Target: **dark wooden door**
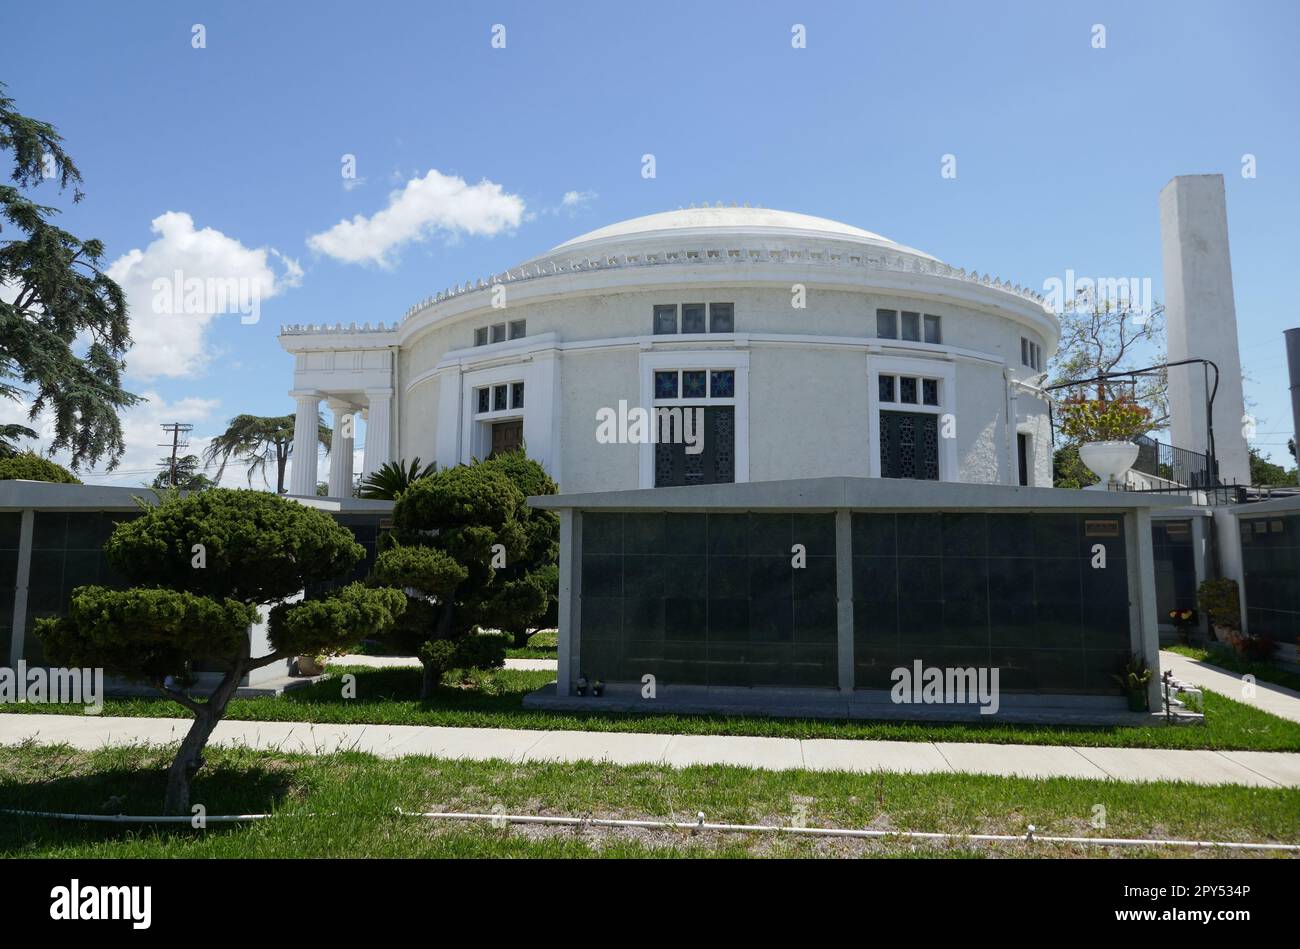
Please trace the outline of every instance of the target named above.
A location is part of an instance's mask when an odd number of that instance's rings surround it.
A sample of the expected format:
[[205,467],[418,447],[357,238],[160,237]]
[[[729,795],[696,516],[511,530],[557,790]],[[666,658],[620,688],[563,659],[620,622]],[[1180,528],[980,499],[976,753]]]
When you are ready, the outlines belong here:
[[523,447],[522,420],[495,422],[492,427],[492,447],[490,457],[519,450]]
[[939,480],[938,445],[938,416],[928,413],[880,411],[881,477],[928,480]]

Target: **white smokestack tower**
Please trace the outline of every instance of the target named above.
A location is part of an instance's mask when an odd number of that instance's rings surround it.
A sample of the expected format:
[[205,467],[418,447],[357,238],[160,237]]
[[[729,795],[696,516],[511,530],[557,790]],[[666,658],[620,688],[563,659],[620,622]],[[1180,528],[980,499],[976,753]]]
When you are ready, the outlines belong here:
[[[1230,258],[1223,175],[1176,176],[1160,191],[1160,215],[1169,363],[1198,356],[1215,362],[1221,374],[1213,408],[1213,438],[1222,481],[1250,484],[1249,460],[1243,429],[1244,404]],[[1171,439],[1174,446],[1207,453],[1206,375],[1200,364],[1169,369],[1169,390]],[[1209,385],[1213,387],[1213,370],[1208,371]]]

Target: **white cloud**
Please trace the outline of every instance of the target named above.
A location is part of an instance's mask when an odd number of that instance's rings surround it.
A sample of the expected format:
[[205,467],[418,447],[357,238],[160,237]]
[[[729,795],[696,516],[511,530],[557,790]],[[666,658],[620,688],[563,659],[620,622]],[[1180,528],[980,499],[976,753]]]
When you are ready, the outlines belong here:
[[402,189],[390,193],[387,206],[372,216],[357,215],[307,239],[309,247],[334,259],[349,263],[372,263],[384,267],[391,266],[390,252],[406,243],[423,241],[439,231],[456,238],[462,235],[489,236],[516,228],[523,219],[525,203],[521,197],[505,192],[501,185],[485,180],[470,186],[461,177],[447,176],[432,168],[424,177],[412,178]]
[[566,192],[563,197],[561,203],[564,208],[576,209],[593,201],[598,195],[593,191],[575,191],[571,190]]
[[[153,219],[150,229],[159,236],[144,249],[132,249],[111,264],[106,273],[122,286],[129,305],[133,345],[125,357],[129,376],[144,379],[191,376],[201,372],[210,357],[205,338],[208,325],[219,316],[249,323],[258,321],[262,302],[301,282],[302,267],[272,248],[251,248],[213,228],[197,229],[189,213],[169,211]],[[274,256],[284,272],[278,274],[269,261]]]

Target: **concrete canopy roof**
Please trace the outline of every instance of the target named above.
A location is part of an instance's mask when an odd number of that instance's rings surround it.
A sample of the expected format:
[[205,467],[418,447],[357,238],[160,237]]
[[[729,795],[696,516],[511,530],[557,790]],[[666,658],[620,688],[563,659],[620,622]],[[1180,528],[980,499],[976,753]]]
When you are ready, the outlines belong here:
[[830,478],[690,486],[529,497],[528,504],[541,509],[754,510],[759,509],[914,509],[931,511],[984,510],[1036,511],[1041,510],[1106,510],[1178,507],[1187,505],[1187,497],[1123,492],[1044,488],[878,478],[840,477]]

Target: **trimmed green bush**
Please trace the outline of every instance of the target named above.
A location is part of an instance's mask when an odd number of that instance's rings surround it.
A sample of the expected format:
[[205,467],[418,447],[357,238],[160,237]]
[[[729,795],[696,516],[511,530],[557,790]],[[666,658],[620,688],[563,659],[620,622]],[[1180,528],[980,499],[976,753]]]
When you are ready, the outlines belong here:
[[57,463],[41,457],[30,451],[26,451],[0,460],[0,480],[23,480],[56,483],[82,484],[81,480],[70,471]]

